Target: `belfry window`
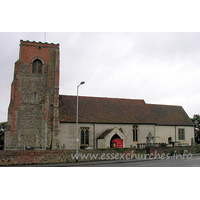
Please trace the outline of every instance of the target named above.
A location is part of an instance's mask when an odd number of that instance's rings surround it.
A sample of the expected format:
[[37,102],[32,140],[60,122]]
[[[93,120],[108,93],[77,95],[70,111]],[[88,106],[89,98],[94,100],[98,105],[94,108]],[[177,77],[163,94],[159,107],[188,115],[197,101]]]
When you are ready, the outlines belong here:
[[42,76],[42,62],[38,59],[34,60],[34,61],[32,65],[32,74],[41,74]]

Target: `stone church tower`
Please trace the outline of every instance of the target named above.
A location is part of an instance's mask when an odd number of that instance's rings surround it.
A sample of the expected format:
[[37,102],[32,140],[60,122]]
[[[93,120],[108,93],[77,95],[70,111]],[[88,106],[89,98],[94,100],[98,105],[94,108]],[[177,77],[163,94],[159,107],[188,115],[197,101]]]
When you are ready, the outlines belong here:
[[8,110],[8,123],[5,135],[5,150],[10,149],[51,149],[58,149],[60,144],[59,125],[59,44],[26,41],[20,40],[20,47],[19,60],[17,60],[15,64],[14,77],[11,87],[11,98]]

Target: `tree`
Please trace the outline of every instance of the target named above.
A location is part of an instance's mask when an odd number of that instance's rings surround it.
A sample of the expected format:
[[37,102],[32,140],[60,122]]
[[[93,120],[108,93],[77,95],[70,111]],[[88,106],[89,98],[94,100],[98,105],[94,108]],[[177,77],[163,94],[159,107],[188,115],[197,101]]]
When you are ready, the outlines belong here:
[[198,114],[196,114],[194,115],[192,120],[195,125],[195,141],[198,145],[200,142],[200,115]]
[[7,125],[7,122],[3,122],[1,123],[0,124],[0,150],[3,150],[4,148],[4,139],[5,129]]

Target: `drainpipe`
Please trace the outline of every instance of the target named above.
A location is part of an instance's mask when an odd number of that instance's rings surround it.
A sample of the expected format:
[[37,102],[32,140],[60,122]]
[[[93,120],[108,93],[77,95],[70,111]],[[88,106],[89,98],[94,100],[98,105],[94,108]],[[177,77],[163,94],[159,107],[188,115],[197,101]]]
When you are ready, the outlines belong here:
[[176,142],[176,127],[178,126],[175,126],[175,144]]
[[93,149],[95,149],[95,124],[93,122]]

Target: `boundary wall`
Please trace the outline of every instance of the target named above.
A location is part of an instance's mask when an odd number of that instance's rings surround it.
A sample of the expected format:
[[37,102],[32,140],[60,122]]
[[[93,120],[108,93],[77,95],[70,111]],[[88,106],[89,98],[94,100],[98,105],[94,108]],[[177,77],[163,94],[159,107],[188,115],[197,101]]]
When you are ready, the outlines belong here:
[[[105,149],[100,149],[96,150],[92,149],[85,149],[87,150],[79,149],[79,162],[101,160],[118,160],[135,159],[134,155],[138,153],[141,155],[144,154],[154,156],[160,154],[168,154],[168,153],[172,156],[171,154],[182,154],[186,149],[188,153],[200,153],[200,146],[186,146],[184,147],[150,147],[146,149],[140,150],[136,150],[136,152],[134,148],[127,148]],[[30,164],[35,164],[58,163],[75,162],[76,158],[76,150],[24,150],[26,151],[20,150],[6,150],[4,151],[0,151],[0,166]]]

